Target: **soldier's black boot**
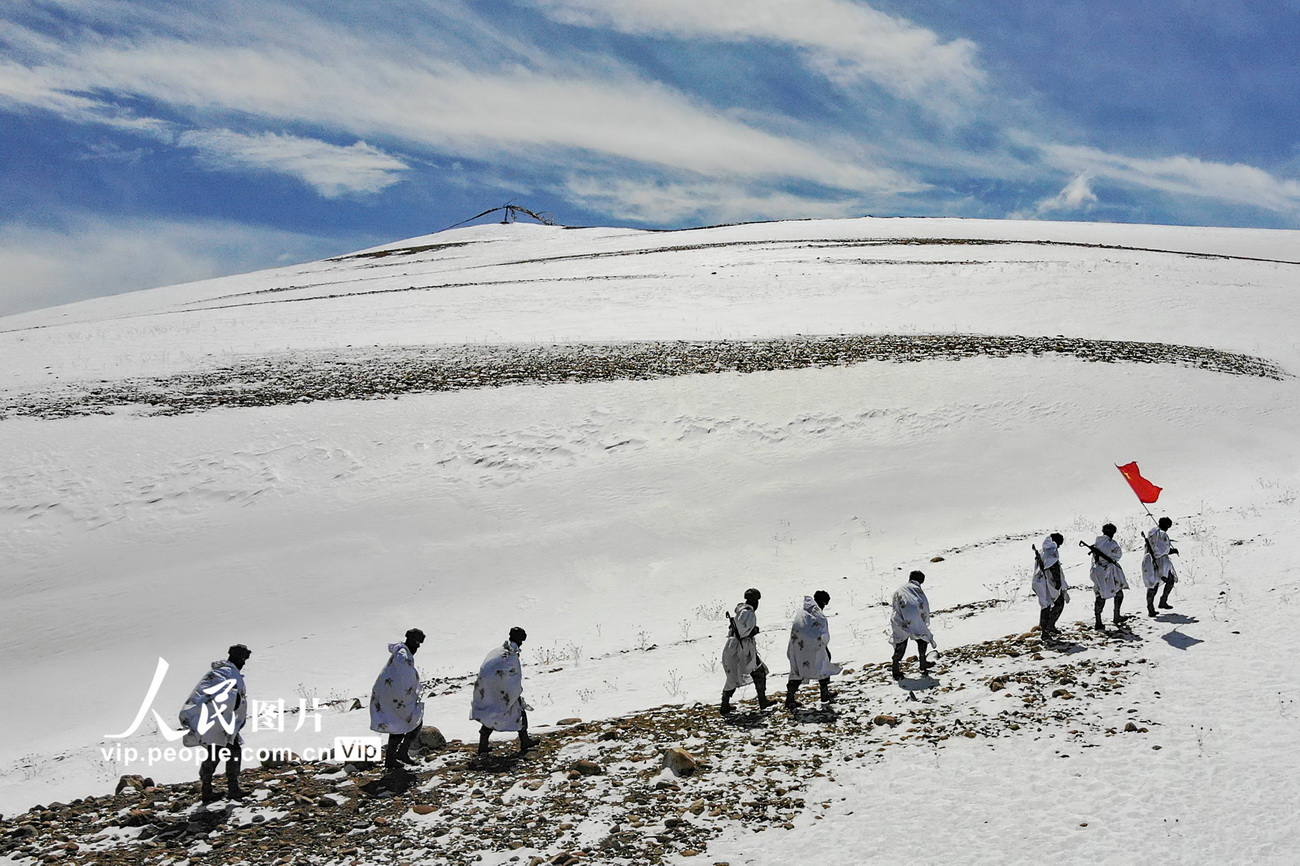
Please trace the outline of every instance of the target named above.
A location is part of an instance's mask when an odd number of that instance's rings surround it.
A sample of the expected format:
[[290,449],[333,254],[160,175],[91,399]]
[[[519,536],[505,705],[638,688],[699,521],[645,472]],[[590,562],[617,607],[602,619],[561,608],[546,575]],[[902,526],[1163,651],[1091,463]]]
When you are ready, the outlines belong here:
[[735,690],[724,690],[722,693],[720,709],[720,713],[725,716],[730,715],[734,710],[731,704],[731,698]]
[[406,765],[412,765],[418,762],[410,756],[409,751],[411,746],[418,738],[422,725],[417,727],[403,736],[397,749],[397,753],[396,760],[400,763]]
[[531,749],[536,746],[536,741],[529,737],[528,733],[526,728],[520,730],[518,739],[519,747],[518,755],[522,757]]
[[1152,587],[1147,589],[1146,599],[1147,598],[1148,617],[1157,617],[1157,612],[1155,608],[1155,602],[1156,588]]
[[1172,609],[1172,606],[1167,602],[1173,585],[1172,581],[1164,581],[1164,587],[1158,607],[1162,609]]
[[787,684],[787,691],[785,701],[785,707],[789,710],[795,710],[799,705],[795,697],[801,681],[799,680],[789,680]]
[[894,651],[891,664],[891,676],[895,681],[903,679],[903,674],[901,668],[901,663],[906,649],[907,641],[905,640],[894,645]]
[[928,645],[925,641],[917,640],[919,666],[920,674],[925,675],[934,666],[933,662],[929,661],[927,653],[928,649]]
[[213,789],[213,780],[217,766],[220,760],[219,756],[220,752],[218,747],[214,745],[207,745],[207,758],[199,766],[199,775],[201,786],[201,802],[209,803],[219,799]]
[[1122,590],[1118,590],[1114,596],[1113,613],[1113,621],[1116,626],[1121,626],[1129,618],[1121,615],[1121,609],[1124,598],[1124,594]]
[[824,678],[819,680],[820,694],[820,701],[823,703],[828,703],[833,702],[834,696],[829,687],[830,678]]
[[1099,631],[1104,630],[1104,625],[1102,619],[1102,613],[1104,609],[1105,601],[1101,596],[1096,596],[1094,603],[1095,623],[1094,628]]
[[239,786],[238,779],[238,771],[231,773],[228,769],[227,774],[227,798],[231,800],[244,800],[247,796],[247,792]]
[[[777,702],[769,698],[766,693],[766,673],[756,669],[752,674],[752,676],[756,691],[757,699],[760,710],[764,710],[775,705]],[[766,671],[765,667],[761,670]]]
[[891,662],[891,675],[894,680],[903,680],[903,671],[902,673],[900,662],[895,660]]
[[200,766],[201,802],[206,804],[216,801],[218,798],[213,789],[213,779],[216,763],[214,760],[209,767],[208,761],[206,761]]
[[227,797],[234,800],[241,800],[248,795],[239,785],[239,777],[242,761],[242,747],[238,745],[230,745],[226,761]]
[[384,767],[389,770],[397,770],[400,766],[398,756],[400,751],[401,743],[403,734],[390,734],[384,752]]
[[477,755],[487,755],[490,750],[489,742],[491,734],[491,729],[481,725],[479,743],[477,751]]

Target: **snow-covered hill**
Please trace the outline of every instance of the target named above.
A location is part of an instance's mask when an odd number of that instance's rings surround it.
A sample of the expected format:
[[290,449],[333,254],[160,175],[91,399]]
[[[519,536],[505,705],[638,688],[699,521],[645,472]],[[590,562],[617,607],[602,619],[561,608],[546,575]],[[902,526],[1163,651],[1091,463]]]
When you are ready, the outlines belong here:
[[[1054,223],[869,219],[769,223],[669,233],[511,225],[460,229],[313,264],[120,296],[0,319],[0,660],[0,813],[109,790],[127,768],[102,758],[105,736],[130,726],[161,656],[171,668],[153,706],[169,721],[199,674],[233,641],[250,645],[249,688],[260,700],[365,697],[391,642],[413,625],[430,634],[418,657],[424,677],[441,679],[426,716],[450,737],[471,738],[466,677],[512,624],[528,629],[526,686],[538,724],[609,718],[662,704],[717,700],[724,613],[751,584],[763,590],[764,656],[780,672],[789,617],[805,594],[828,589],[835,656],[859,667],[887,659],[884,599],[910,568],[925,568],[941,644],[952,648],[1026,631],[1037,619],[1028,590],[1029,542],[1056,528],[1067,535],[1067,578],[1086,584],[1083,549],[1106,519],[1118,523],[1136,575],[1136,536],[1147,519],[1112,465],[1135,459],[1164,492],[1158,507],[1175,519],[1184,577],[1175,615],[1138,623],[1143,660],[1118,695],[1084,696],[1093,725],[1012,731],[926,750],[895,750],[803,783],[818,786],[818,803],[772,834],[719,830],[704,856],[733,863],[786,863],[814,846],[827,862],[1032,862],[1046,857],[1113,862],[1287,862],[1297,838],[1288,817],[1300,804],[1293,654],[1283,637],[1300,576],[1287,542],[1299,487],[1300,233]],[[258,744],[305,748],[368,729],[364,712],[329,711],[322,732],[259,733]],[[1158,735],[1105,736],[1136,707]],[[160,782],[195,778],[192,765],[148,767]],[[1078,591],[1065,619],[1091,620],[1087,588]],[[148,723],[127,742],[144,748],[162,739]],[[833,729],[806,745],[835,756]],[[930,696],[950,708],[959,690]]]

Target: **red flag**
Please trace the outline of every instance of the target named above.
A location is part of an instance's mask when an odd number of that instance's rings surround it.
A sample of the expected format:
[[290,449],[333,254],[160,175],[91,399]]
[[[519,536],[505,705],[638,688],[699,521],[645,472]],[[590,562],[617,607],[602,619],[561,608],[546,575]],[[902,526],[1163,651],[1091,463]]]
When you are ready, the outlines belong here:
[[1144,504],[1151,504],[1157,501],[1162,488],[1153,484],[1142,476],[1136,462],[1131,462],[1125,465],[1117,467],[1131,487],[1139,500]]

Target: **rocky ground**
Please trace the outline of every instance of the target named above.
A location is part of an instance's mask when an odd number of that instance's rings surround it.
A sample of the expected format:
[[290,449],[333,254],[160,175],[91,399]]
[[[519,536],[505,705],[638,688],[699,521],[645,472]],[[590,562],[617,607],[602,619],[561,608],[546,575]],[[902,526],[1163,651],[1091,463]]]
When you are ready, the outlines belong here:
[[945,651],[932,675],[891,681],[886,665],[866,665],[836,678],[833,703],[815,703],[816,687],[805,687],[800,709],[758,711],[751,700],[740,703],[738,713],[724,719],[713,705],[668,706],[605,721],[575,721],[541,738],[538,749],[519,760],[514,742],[500,737],[488,759],[476,758],[473,745],[442,739],[432,731],[414,773],[387,777],[378,767],[300,762],[246,771],[241,782],[252,794],[246,801],[197,806],[197,785],[154,786],[147,778],[124,777],[116,794],[33,807],[25,813],[0,819],[0,853],[20,862],[122,864],[263,864],[473,863],[484,852],[502,852],[494,861],[524,864],[659,864],[670,856],[697,856],[706,864],[709,841],[731,826],[776,834],[825,806],[812,792],[817,780],[833,781],[838,767],[879,762],[889,750],[911,750],[922,756],[992,738],[1053,737],[1074,748],[1104,748],[1109,737],[1144,736],[1156,725],[1124,692],[1142,666],[1146,619],[1138,619],[1134,633],[1071,627],[1064,643],[1046,646],[1031,632]]
[[0,398],[0,419],[21,416],[51,418],[112,412],[123,406],[139,406],[151,414],[173,414],[222,407],[263,406],[327,400],[392,398],[403,394],[527,384],[658,378],[691,374],[764,371],[854,364],[1055,354],[1093,362],[1176,364],[1230,374],[1280,379],[1288,375],[1268,359],[1194,346],[1071,338],[968,335],[817,336],[737,341],[647,341],[607,344],[417,347],[287,354],[257,358],[202,371],[167,377],[81,383]]

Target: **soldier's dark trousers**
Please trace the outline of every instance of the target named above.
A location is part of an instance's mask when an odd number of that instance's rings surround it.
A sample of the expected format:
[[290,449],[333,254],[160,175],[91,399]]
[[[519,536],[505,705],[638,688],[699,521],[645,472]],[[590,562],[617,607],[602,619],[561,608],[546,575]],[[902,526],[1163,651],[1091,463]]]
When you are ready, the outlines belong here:
[[[891,674],[894,680],[899,680],[903,678],[901,663],[905,654],[908,641],[906,640],[894,644],[894,651],[891,663]],[[933,666],[926,658],[928,647],[927,642],[919,639],[915,639],[917,646],[920,671],[923,675]]]
[[[1118,590],[1114,596],[1113,615],[1113,621],[1117,624],[1121,622],[1121,608],[1123,603],[1124,595],[1123,590]],[[1105,600],[1100,596],[1095,597],[1094,610],[1097,623],[1100,625],[1105,604]]]
[[242,749],[240,745],[226,746],[211,744],[207,746],[208,756],[200,766],[199,773],[203,796],[208,799],[213,795],[212,784],[217,766],[222,760],[226,761],[227,788],[230,793],[239,792],[238,778],[240,773],[242,760]]
[[[526,711],[521,711],[521,727],[518,733],[519,755],[525,754],[535,743],[528,735],[528,723]],[[480,727],[480,739],[477,754],[484,755],[489,754],[490,748],[489,742],[493,729],[484,725]]]
[[[1172,608],[1168,603],[1168,599],[1173,586],[1173,582],[1162,578],[1161,581],[1164,585],[1159,604],[1160,608]],[[1155,598],[1158,587],[1151,587],[1147,589],[1147,598],[1148,614],[1153,617],[1156,615],[1155,604]]]
[[1065,603],[1065,597],[1063,593],[1049,606],[1040,609],[1040,633],[1045,636],[1057,630],[1056,624],[1063,610]]
[[385,752],[385,766],[390,769],[395,768],[401,763],[414,763],[409,757],[409,749],[418,737],[423,725],[417,725],[413,730],[404,734],[390,734]]

